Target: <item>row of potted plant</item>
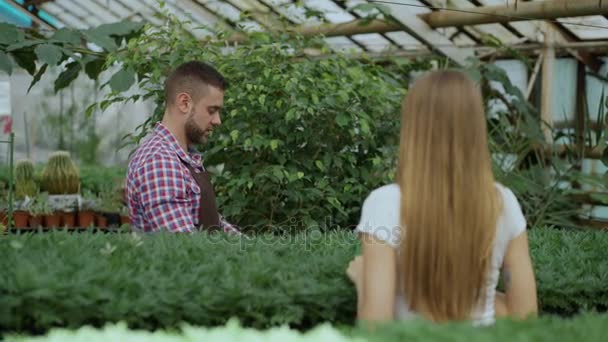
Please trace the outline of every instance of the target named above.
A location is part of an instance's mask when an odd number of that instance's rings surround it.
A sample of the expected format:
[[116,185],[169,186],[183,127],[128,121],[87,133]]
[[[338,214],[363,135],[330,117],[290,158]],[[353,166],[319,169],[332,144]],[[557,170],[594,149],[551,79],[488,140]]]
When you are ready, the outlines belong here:
[[[65,227],[69,228],[76,227],[84,228],[93,226],[101,228],[118,225],[129,224],[129,219],[127,208],[120,200],[111,197],[97,196],[90,194],[83,196],[77,196],[79,204],[73,205],[57,205],[55,201],[50,200],[48,193],[44,192],[38,194],[32,198],[27,197],[25,200],[15,201],[13,207],[13,226],[16,228],[37,228],[41,227],[46,228]],[[8,227],[8,205],[3,205],[0,209],[0,224]]]
[[[128,214],[122,200],[122,194],[113,187],[104,188],[98,195],[87,191],[80,195],[80,187],[79,170],[67,152],[57,151],[51,155],[40,175],[36,175],[33,163],[28,160],[18,161],[15,167],[15,199],[13,203],[13,222],[15,228],[62,227],[87,227],[94,226],[102,228],[112,225],[120,225],[128,223]],[[0,225],[8,226],[8,204],[0,205]]]

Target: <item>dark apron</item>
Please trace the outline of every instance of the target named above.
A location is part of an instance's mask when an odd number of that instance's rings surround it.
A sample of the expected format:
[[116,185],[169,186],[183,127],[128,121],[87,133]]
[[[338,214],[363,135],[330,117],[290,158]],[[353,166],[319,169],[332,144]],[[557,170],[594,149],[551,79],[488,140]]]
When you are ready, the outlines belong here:
[[200,230],[213,231],[221,231],[219,216],[216,203],[216,198],[214,190],[209,178],[209,173],[205,170],[201,171],[197,173],[193,167],[186,164],[186,166],[189,170],[192,176],[200,188],[200,205],[198,215]]

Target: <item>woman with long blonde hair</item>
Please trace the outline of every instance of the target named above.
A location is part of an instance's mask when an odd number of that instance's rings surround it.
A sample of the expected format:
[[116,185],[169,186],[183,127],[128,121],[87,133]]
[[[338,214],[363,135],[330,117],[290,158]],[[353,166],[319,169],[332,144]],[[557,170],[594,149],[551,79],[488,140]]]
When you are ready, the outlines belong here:
[[[410,88],[403,102],[400,148],[396,183],[377,188],[365,199],[357,231],[361,239],[363,253],[350,263],[347,273],[356,286],[358,295],[358,319],[366,321],[382,321],[420,316],[435,322],[471,320],[480,324],[490,324],[499,316],[526,317],[537,313],[536,285],[528,248],[526,222],[516,197],[509,189],[495,182],[488,145],[483,101],[479,87],[461,71],[435,71],[421,78]],[[495,291],[502,268],[505,294]]]

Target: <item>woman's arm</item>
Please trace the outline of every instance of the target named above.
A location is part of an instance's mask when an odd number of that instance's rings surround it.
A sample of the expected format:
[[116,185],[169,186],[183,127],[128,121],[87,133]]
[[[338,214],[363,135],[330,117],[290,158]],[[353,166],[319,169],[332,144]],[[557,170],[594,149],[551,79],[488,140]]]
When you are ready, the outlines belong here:
[[527,232],[524,232],[509,242],[503,265],[503,279],[505,291],[505,296],[501,298],[497,294],[497,316],[506,315],[518,318],[526,318],[530,316],[536,316],[538,311],[536,285],[534,273],[529,251]]
[[360,234],[363,250],[363,255],[355,258],[349,266],[347,272],[357,288],[358,304],[357,318],[363,321],[374,322],[389,321],[394,319],[394,310],[396,287],[396,254],[394,249],[385,243],[368,234]]

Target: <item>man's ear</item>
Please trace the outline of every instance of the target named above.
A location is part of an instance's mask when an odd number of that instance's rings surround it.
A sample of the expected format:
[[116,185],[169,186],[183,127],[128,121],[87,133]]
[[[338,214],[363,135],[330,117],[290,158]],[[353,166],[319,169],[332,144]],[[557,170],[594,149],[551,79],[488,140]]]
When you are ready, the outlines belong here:
[[191,108],[192,104],[192,99],[190,95],[185,92],[181,92],[176,95],[175,101],[176,105],[176,106],[180,112],[184,113],[185,114],[189,112]]

